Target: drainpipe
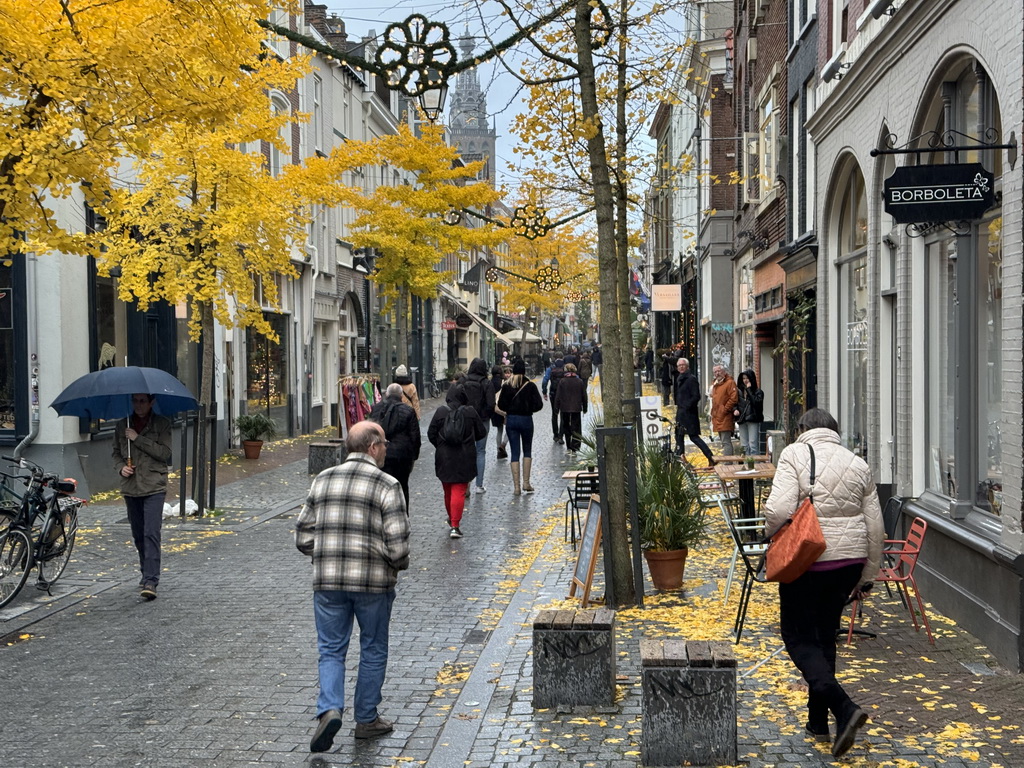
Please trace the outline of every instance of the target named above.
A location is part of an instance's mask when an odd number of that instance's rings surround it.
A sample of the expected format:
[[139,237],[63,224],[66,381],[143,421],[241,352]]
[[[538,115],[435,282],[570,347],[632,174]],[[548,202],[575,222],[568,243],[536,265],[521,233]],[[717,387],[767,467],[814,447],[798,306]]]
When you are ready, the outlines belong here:
[[31,424],[29,433],[21,440],[14,450],[13,454],[15,458],[21,458],[22,453],[31,445],[39,434],[40,418],[39,390],[38,343],[38,304],[36,294],[37,278],[36,280],[37,257],[34,253],[27,256],[26,297],[26,305],[27,315],[31,320],[31,326],[29,336],[30,385]]

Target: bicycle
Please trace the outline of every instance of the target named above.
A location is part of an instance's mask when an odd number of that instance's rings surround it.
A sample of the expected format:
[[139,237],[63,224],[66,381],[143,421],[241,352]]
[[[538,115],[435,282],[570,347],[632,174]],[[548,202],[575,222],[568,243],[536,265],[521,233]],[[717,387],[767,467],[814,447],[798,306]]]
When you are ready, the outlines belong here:
[[15,489],[13,481],[18,480],[24,481],[25,477],[15,474],[10,474],[0,471],[0,536],[5,532],[16,515],[22,499],[22,494]]
[[33,568],[38,565],[38,586],[46,591],[63,573],[71,557],[78,528],[78,514],[85,500],[72,496],[78,484],[71,478],[61,479],[31,461],[4,456],[6,460],[29,472],[29,476],[17,476],[25,482],[27,487],[16,512],[7,529],[0,536],[0,609],[10,603],[20,592]]

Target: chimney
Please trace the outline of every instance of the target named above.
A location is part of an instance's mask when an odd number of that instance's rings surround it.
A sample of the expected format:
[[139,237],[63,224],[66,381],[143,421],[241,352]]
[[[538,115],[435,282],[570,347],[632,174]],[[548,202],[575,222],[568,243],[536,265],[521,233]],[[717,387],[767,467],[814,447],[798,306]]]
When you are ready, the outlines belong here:
[[321,34],[326,35],[328,32],[326,18],[327,6],[313,3],[307,1],[304,7],[306,22],[307,24]]
[[348,46],[348,40],[344,21],[333,13],[325,22],[326,30],[324,34],[327,39],[332,46],[340,50],[346,50]]

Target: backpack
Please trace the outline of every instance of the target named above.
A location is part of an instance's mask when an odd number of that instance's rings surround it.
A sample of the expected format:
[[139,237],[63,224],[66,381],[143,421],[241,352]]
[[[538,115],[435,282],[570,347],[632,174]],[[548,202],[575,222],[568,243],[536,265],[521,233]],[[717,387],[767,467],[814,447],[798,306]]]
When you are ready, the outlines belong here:
[[442,442],[449,445],[460,445],[465,441],[466,429],[467,425],[463,411],[464,406],[460,406],[455,408],[450,408],[439,431],[439,437]]

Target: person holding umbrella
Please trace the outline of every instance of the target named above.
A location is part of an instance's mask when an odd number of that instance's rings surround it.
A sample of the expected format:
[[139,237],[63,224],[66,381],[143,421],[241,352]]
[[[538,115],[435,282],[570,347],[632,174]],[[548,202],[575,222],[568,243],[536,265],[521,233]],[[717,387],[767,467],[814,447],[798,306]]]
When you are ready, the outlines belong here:
[[150,601],[156,599],[160,573],[161,554],[160,550],[163,510],[167,485],[168,466],[172,457],[172,425],[169,419],[153,412],[154,394],[136,393],[131,396],[132,415],[117,422],[112,454],[127,509],[133,540],[139,555],[141,597]]

